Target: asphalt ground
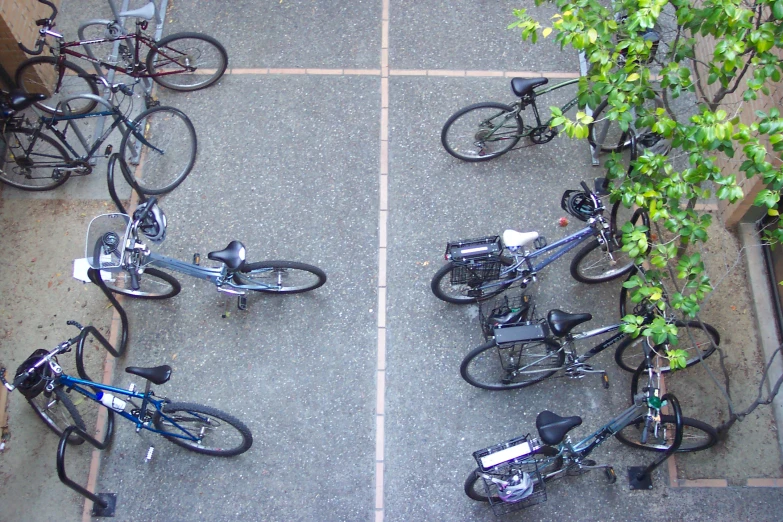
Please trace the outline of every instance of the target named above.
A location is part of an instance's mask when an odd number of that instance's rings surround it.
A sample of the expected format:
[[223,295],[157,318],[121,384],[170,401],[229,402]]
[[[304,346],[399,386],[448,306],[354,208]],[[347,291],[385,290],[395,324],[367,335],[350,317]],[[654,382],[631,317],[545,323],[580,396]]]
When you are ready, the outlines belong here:
[[[179,276],[183,293],[165,302],[125,301],[132,322],[129,354],[116,362],[115,385],[144,384],[121,371],[124,366],[173,365],[173,379],[155,389],[174,400],[196,402],[219,408],[243,420],[254,434],[253,448],[237,458],[219,459],[192,454],[153,435],[137,435],[127,423],[118,422],[113,446],[103,454],[97,491],[118,493],[116,520],[492,520],[489,507],[469,500],[462,491],[463,480],[475,466],[471,452],[534,430],[536,413],[545,409],[585,418],[573,434],[585,436],[626,406],[629,378],[616,367],[609,352],[596,356],[595,365],[608,371],[611,385],[606,391],[598,379],[553,380],[519,392],[494,393],[472,388],[459,377],[459,362],[481,340],[475,308],[446,305],[428,290],[448,240],[496,234],[507,228],[537,230],[552,241],[578,229],[557,227],[561,193],[597,176],[584,143],[559,139],[544,146],[521,149],[484,165],[463,164],[447,155],[439,144],[440,128],[451,113],[472,102],[512,100],[507,77],[459,75],[460,71],[577,73],[577,59],[548,43],[532,49],[506,28],[515,2],[296,2],[233,2],[173,0],[164,35],[186,29],[207,32],[228,48],[231,71],[215,87],[187,95],[157,91],[162,102],[183,109],[193,121],[199,137],[199,157],[190,178],[160,203],[169,220],[168,238],[158,251],[182,259],[222,248],[233,238],[245,242],[249,260],[282,259],[316,264],[329,274],[327,285],[313,292],[294,296],[250,296],[248,312],[237,311],[234,299],[218,293],[208,283]],[[625,468],[650,462],[651,457],[610,440],[593,455],[598,462],[615,465],[620,480],[608,486],[600,473],[566,479],[550,486],[548,501],[508,520],[776,520],[783,493],[773,488],[667,488],[667,467],[655,472],[652,492],[629,492]],[[545,269],[533,290],[539,310],[591,311],[596,326],[616,322],[619,282],[585,287],[569,277],[569,257]],[[78,521],[82,509],[71,503],[59,516]],[[152,463],[143,462],[150,443],[156,447]],[[683,404],[685,414],[694,416],[698,406]]]

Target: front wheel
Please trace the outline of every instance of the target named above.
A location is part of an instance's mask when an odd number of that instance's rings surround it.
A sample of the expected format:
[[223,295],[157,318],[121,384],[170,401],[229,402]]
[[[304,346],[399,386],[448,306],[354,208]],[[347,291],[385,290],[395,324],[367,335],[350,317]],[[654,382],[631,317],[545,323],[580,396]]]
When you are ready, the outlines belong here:
[[180,292],[181,287],[177,279],[165,272],[152,268],[146,268],[144,272],[138,276],[137,281],[138,289],[134,289],[132,279],[130,275],[127,271],[115,272],[111,272],[111,279],[103,281],[112,292],[135,298],[155,300],[166,299],[176,295]]
[[194,452],[207,455],[226,457],[238,455],[248,450],[252,444],[252,435],[248,427],[231,415],[210,407],[188,403],[165,403],[161,411],[156,411],[153,420],[156,429],[161,431],[163,436],[175,444]]
[[[511,286],[512,281],[493,280],[488,281],[483,277],[480,264],[476,266],[458,265],[447,263],[436,272],[431,282],[431,289],[435,296],[444,301],[454,304],[470,304],[493,297],[501,293]],[[455,277],[454,270],[463,272]],[[506,277],[513,278],[515,273],[509,273]]]
[[185,32],[168,36],[157,42],[156,47],[151,49],[146,59],[146,65],[149,73],[154,81],[163,86],[176,91],[193,91],[207,87],[218,81],[226,71],[228,58],[225,48],[213,37],[199,33]]
[[[678,329],[678,345],[671,347],[685,350],[688,354],[685,367],[689,367],[708,357],[713,353],[720,342],[720,335],[714,327],[705,323],[703,329],[699,321],[691,321],[687,322],[675,321],[675,325]],[[639,367],[645,359],[643,343],[647,342],[645,336],[634,338],[628,337],[619,344],[615,353],[615,360],[620,367],[628,372],[636,372]],[[660,357],[658,368],[664,373],[670,372],[671,368],[668,361],[665,357]]]
[[[63,110],[57,110],[58,103],[75,95],[88,94],[99,95],[98,87],[92,77],[81,68],[73,63],[66,61],[62,65],[64,69],[62,80],[58,87],[59,69],[57,63],[58,59],[50,56],[30,58],[23,62],[16,71],[15,79],[19,88],[30,94],[46,94],[47,99],[34,103],[36,107],[50,114],[63,115]],[[74,115],[87,114],[97,106],[97,101],[83,98],[79,98],[68,102],[69,114]]]
[[[137,116],[123,136],[121,143],[121,157],[127,164],[136,166],[134,176],[136,185],[145,194],[158,195],[168,193],[182,183],[192,169],[195,162],[197,151],[197,139],[194,127],[189,118],[181,111],[171,107],[159,106],[150,108]],[[129,184],[133,185],[132,181],[128,180]]]
[[506,153],[514,147],[522,136],[523,125],[517,110],[510,106],[493,102],[486,102],[471,105],[462,109],[450,117],[445,124],[441,133],[441,142],[447,152],[458,159],[469,162],[487,161]]
[[242,288],[262,292],[288,294],[301,293],[313,290],[323,285],[326,281],[327,277],[324,271],[314,266],[296,262],[280,261],[265,261],[256,263],[247,263],[239,271],[234,273],[234,278]]
[[460,369],[461,376],[471,385],[488,390],[502,390],[522,388],[541,381],[555,374],[564,365],[565,353],[558,343],[548,338],[539,341],[521,342],[511,344],[497,345],[493,340],[472,350],[463,360]]
[[[558,457],[558,452],[553,446],[542,446],[531,458],[537,461],[539,471],[545,483],[555,472],[562,468],[563,462],[562,457]],[[464,490],[467,496],[472,499],[481,502],[489,502],[488,492],[482,477],[482,472],[477,468],[469,474],[464,484]],[[486,473],[506,481],[517,472],[513,466],[501,474]],[[502,501],[499,497],[492,496],[493,503]],[[530,464],[529,460],[521,464]]]
[[575,255],[570,266],[570,271],[573,278],[581,283],[592,284],[606,282],[623,276],[634,268],[634,261],[626,252],[622,251],[622,244],[620,238],[607,233],[609,237],[607,245],[601,245],[597,238],[591,241]]
[[[645,416],[641,414],[638,418],[615,435],[619,441],[634,448],[652,451],[666,451],[671,445],[675,436],[676,426],[675,415],[661,415],[661,422],[657,425],[653,421],[648,431],[648,437],[646,445],[641,443],[641,436],[645,428]],[[683,435],[682,442],[677,452],[680,453],[700,451],[711,447],[717,443],[718,438],[717,431],[711,426],[699,420],[682,417]]]
[[[86,432],[86,427],[79,412],[76,407],[61,387],[57,387],[51,394],[41,393],[35,397],[27,400],[29,404],[41,420],[58,436],[62,436],[64,430],[71,426],[76,426]],[[85,440],[73,433],[69,437],[67,443],[74,445],[81,445]]]
[[57,142],[48,136],[41,133],[36,134],[32,129],[18,129],[5,131],[0,142],[0,181],[11,186],[28,191],[43,191],[53,189],[63,184],[70,177],[71,171],[67,170],[71,161],[65,149]]

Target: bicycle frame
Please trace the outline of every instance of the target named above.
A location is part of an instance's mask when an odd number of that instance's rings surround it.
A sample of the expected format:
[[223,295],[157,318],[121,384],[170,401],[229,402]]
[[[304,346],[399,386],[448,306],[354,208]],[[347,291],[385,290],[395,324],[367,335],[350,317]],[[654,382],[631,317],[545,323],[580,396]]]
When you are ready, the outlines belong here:
[[[539,112],[535,100],[539,97],[547,94],[560,88],[579,82],[579,78],[575,78],[548,87],[544,87],[534,91],[530,101],[527,102],[523,99],[518,102],[520,105],[520,110],[524,110],[528,104],[532,107],[533,112],[536,119],[537,127],[548,125],[552,118],[545,122],[541,121]],[[564,114],[578,103],[578,98],[575,97],[565,103],[560,109]]]

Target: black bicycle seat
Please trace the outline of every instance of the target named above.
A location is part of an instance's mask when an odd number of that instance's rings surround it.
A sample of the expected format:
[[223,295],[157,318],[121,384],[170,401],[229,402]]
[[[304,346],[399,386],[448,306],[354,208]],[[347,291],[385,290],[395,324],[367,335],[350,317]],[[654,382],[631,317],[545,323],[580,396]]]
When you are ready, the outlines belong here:
[[46,95],[37,93],[29,94],[19,90],[14,90],[9,95],[9,106],[16,111],[24,110],[32,105],[36,102],[41,101],[47,98]]
[[546,410],[538,414],[536,421],[536,426],[540,437],[543,442],[549,445],[555,445],[560,443],[569,430],[582,424],[582,418],[578,416],[566,417],[562,417],[552,412]]
[[561,337],[566,335],[576,326],[585,322],[592,320],[592,315],[588,313],[578,314],[572,314],[555,309],[550,311],[547,316],[547,320],[552,331],[556,336]]
[[235,240],[230,242],[226,248],[222,250],[208,253],[208,259],[218,261],[225,263],[230,270],[235,270],[241,267],[245,260],[245,246],[240,242]]
[[136,375],[148,380],[157,385],[163,384],[169,380],[172,372],[172,368],[166,364],[161,366],[148,368],[142,367],[126,367],[125,372]]
[[547,84],[549,79],[545,78],[513,78],[511,82],[511,88],[515,95],[522,98],[536,87]]

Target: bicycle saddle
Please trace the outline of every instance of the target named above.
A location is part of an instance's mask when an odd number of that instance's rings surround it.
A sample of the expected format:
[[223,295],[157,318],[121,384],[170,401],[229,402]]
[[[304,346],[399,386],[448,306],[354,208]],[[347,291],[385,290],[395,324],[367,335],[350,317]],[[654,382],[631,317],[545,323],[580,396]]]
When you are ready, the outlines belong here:
[[548,83],[548,78],[513,78],[511,82],[512,90],[517,97],[522,97],[531,92],[534,88]]
[[9,106],[16,111],[24,110],[32,105],[36,102],[41,101],[48,97],[44,94],[37,93],[29,94],[19,90],[14,90],[9,95]]
[[536,426],[540,437],[543,442],[549,445],[558,445],[563,439],[569,430],[582,424],[582,418],[578,416],[566,417],[562,417],[552,412],[546,410],[538,414],[536,421]]
[[150,2],[142,8],[121,12],[117,15],[120,17],[124,17],[141,18],[146,20],[150,20],[154,17],[155,13],[155,4],[152,2]]
[[519,232],[509,229],[503,232],[503,242],[506,247],[519,247],[524,246],[536,240],[539,236],[539,232]]
[[148,380],[157,385],[163,384],[169,380],[172,372],[172,368],[166,364],[161,366],[148,368],[142,367],[126,367],[125,372],[136,375]]
[[237,270],[243,265],[246,258],[246,253],[244,245],[240,242],[235,240],[230,242],[226,248],[222,250],[208,253],[208,259],[218,261],[225,263],[230,270]]
[[592,315],[588,313],[578,314],[571,314],[556,309],[550,311],[547,316],[547,320],[552,331],[556,336],[561,337],[566,335],[576,326],[585,322],[592,320]]

